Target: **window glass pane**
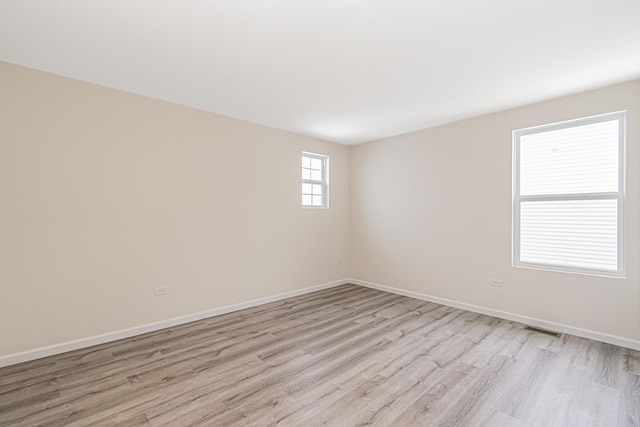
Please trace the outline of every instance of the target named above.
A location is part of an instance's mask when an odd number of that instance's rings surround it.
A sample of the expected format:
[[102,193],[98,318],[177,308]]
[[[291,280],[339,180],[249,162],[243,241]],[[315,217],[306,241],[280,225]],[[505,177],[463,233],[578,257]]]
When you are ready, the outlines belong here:
[[618,203],[616,199],[606,199],[604,200],[569,200],[522,202],[520,217],[520,261],[530,263],[611,271],[618,271],[618,246],[617,235]]
[[302,159],[302,167],[306,168],[310,168],[310,158],[305,156],[303,156]]
[[313,206],[322,206],[322,196],[318,196],[314,195],[313,198]]
[[312,196],[308,195],[302,195],[302,205],[306,206],[310,206],[312,202]]
[[520,136],[520,195],[536,195],[545,194],[549,195],[579,193],[618,192],[618,167],[619,127],[618,120],[609,121]]
[[314,184],[313,187],[313,194],[320,195],[322,194],[322,185]]
[[302,179],[311,179],[311,171],[308,169],[304,169],[303,167],[302,172]]
[[312,184],[302,183],[302,193],[305,194],[311,194],[312,192]]
[[312,158],[311,159],[311,168],[321,170],[322,168],[322,162],[320,159]]
[[[311,171],[311,180],[320,181],[322,180],[322,175],[320,171],[312,170]],[[304,180],[304,175],[303,178]]]

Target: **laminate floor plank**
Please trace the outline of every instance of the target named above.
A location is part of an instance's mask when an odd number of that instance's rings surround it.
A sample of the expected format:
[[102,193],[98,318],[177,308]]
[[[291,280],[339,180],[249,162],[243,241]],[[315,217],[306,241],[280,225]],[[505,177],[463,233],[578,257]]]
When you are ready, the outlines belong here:
[[623,426],[640,426],[640,375],[635,375],[627,377],[624,390],[621,394],[621,408],[618,414],[618,425]]
[[0,369],[0,426],[292,426],[448,426],[511,427],[548,426],[640,427],[640,352],[564,334],[557,337],[526,330],[521,324],[354,285],[343,285],[122,340]]

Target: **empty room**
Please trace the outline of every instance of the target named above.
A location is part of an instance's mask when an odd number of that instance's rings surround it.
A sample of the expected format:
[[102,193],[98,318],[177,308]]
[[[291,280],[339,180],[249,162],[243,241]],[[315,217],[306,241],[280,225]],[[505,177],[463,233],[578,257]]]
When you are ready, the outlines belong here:
[[636,0],[442,1],[70,0],[1,0],[0,5],[0,426],[371,426],[640,427],[640,3]]

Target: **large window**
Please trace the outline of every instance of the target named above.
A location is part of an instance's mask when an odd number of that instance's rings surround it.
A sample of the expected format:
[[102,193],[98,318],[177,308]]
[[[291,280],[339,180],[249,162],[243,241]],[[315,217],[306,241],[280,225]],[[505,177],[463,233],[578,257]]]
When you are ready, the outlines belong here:
[[517,266],[540,268],[581,273],[624,276],[623,236],[624,156],[625,111],[514,131],[513,263]]
[[302,154],[302,206],[314,208],[328,208],[328,157],[322,155],[304,152]]

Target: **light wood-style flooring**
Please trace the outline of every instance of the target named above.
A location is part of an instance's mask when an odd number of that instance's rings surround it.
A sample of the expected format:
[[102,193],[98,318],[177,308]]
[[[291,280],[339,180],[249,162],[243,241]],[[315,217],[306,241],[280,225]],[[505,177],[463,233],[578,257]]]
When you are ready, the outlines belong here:
[[558,338],[523,329],[525,325],[353,285],[346,285],[128,339],[0,369],[0,425],[5,426],[313,426],[569,426],[640,426],[640,352],[567,335]]

